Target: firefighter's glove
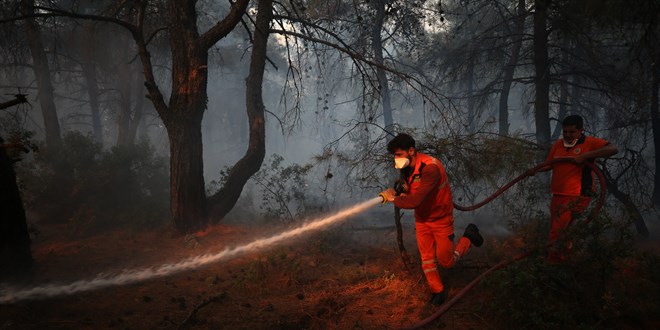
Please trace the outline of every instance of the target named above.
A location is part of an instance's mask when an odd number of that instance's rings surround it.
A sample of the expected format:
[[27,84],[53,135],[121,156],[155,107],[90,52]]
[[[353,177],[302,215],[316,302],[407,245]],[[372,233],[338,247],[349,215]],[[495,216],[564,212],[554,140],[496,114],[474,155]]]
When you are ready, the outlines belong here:
[[394,189],[390,188],[386,190],[380,193],[379,192],[379,197],[383,198],[382,199],[382,204],[384,204],[388,202],[393,202],[396,195],[396,191]]

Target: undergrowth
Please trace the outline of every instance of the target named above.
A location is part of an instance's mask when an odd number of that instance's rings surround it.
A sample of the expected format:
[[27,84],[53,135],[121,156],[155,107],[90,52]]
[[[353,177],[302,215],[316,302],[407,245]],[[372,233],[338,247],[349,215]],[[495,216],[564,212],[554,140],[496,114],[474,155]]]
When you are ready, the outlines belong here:
[[635,239],[630,231],[630,223],[620,222],[603,215],[588,223],[575,223],[565,235],[565,240],[573,241],[573,252],[568,262],[559,265],[547,264],[546,251],[543,247],[545,237],[537,235],[544,226],[536,224],[517,228],[519,235],[527,238],[536,237],[537,241],[526,242],[514,252],[511,245],[501,244],[495,248],[503,250],[500,254],[513,254],[528,250],[535,251],[530,257],[515,262],[500,270],[484,281],[484,285],[492,297],[484,310],[499,328],[514,329],[556,329],[647,328],[660,323],[660,303],[657,298],[660,294],[660,259],[658,255],[635,248]]
[[76,132],[69,132],[63,136],[62,145],[58,147],[40,147],[33,160],[18,163],[17,169],[26,208],[38,214],[41,221],[45,223],[67,224],[73,234],[87,233],[93,230],[112,228],[130,228],[134,226],[159,226],[167,222],[169,189],[168,180],[168,171],[165,159],[156,155],[154,149],[145,141],[129,146],[117,146],[105,150],[89,136]]

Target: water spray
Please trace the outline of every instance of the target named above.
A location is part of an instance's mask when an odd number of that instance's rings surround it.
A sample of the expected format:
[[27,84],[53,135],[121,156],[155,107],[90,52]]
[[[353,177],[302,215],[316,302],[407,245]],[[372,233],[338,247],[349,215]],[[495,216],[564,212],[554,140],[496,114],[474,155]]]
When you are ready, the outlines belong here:
[[368,209],[382,202],[381,197],[376,197],[345,209],[332,215],[310,221],[306,224],[270,237],[259,239],[247,244],[232,248],[228,248],[220,252],[191,257],[176,263],[165,264],[160,266],[140,269],[125,270],[118,274],[113,275],[99,274],[91,279],[81,280],[67,284],[52,284],[21,289],[17,288],[0,288],[0,304],[12,303],[23,300],[52,297],[73,294],[112,286],[125,285],[143,281],[154,278],[166,276],[197,268],[223,260],[229,259],[248,252],[257,251],[268,246],[276,244],[303,234],[322,229]]

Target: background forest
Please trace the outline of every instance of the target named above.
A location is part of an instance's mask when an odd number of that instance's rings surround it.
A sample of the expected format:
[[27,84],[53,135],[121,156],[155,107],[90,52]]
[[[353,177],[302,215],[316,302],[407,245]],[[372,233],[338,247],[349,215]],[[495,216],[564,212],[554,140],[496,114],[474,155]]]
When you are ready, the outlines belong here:
[[[497,273],[486,283],[478,301],[493,302],[478,312],[483,322],[463,323],[496,328],[582,326],[658,327],[660,271],[658,260],[660,189],[657,154],[660,149],[659,91],[660,87],[660,2],[656,0],[625,1],[621,0],[464,0],[460,1],[388,0],[194,1],[12,0],[0,2],[0,152],[2,205],[0,241],[0,280],[15,281],[38,271],[44,236],[76,241],[121,230],[132,233],[157,232],[189,244],[220,225],[259,228],[286,228],[374,196],[391,185],[397,175],[384,145],[399,131],[415,136],[420,151],[439,157],[446,167],[456,204],[469,205],[479,202],[512,179],[544,160],[550,145],[561,136],[561,118],[574,113],[585,118],[586,134],[605,138],[619,148],[619,154],[598,162],[607,186],[606,204],[595,221],[572,232],[582,252],[567,269],[548,269],[541,258],[533,258]],[[457,221],[478,223],[493,248],[476,256],[479,264],[494,264],[519,249],[540,249],[548,229],[549,175],[539,174],[523,181],[477,212],[457,213]],[[391,225],[395,213],[382,207],[363,215],[361,226]],[[391,277],[380,270],[374,277],[386,285],[415,283],[415,276]],[[327,328],[315,318],[301,320],[290,328]],[[338,238],[319,237],[322,246]],[[0,325],[12,329],[16,320]],[[271,260],[272,271],[283,271]]]

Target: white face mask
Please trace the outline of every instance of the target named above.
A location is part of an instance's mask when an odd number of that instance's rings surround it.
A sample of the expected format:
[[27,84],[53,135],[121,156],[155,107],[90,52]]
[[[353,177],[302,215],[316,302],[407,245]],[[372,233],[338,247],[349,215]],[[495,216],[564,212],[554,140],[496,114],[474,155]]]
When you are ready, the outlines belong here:
[[404,157],[398,158],[400,157],[395,157],[394,160],[396,169],[402,169],[406,167],[410,164],[410,160],[407,158],[402,158]]
[[564,147],[571,148],[569,147],[574,147],[576,144],[578,140],[579,139],[575,139],[570,143],[565,140],[563,140],[563,143]]

